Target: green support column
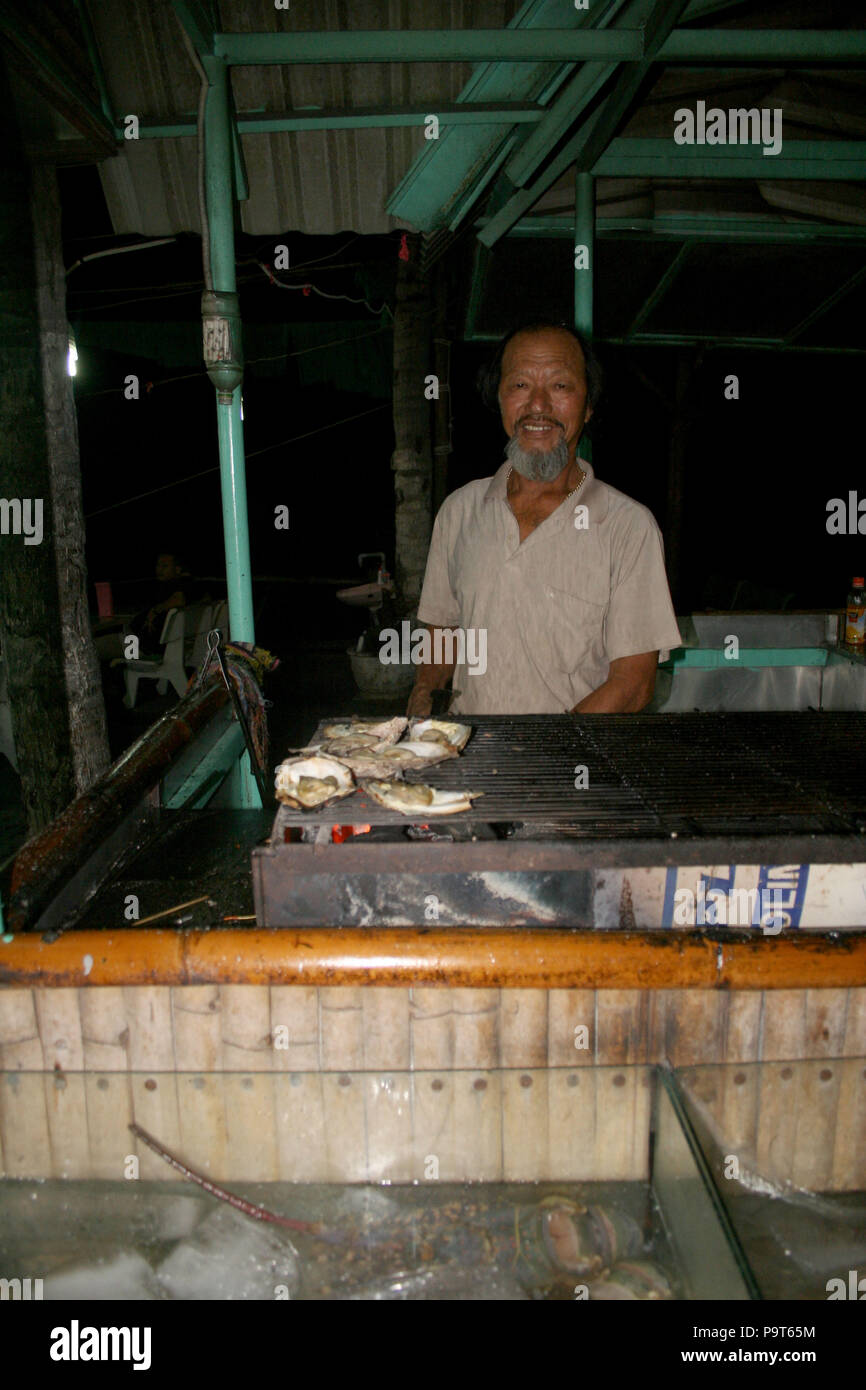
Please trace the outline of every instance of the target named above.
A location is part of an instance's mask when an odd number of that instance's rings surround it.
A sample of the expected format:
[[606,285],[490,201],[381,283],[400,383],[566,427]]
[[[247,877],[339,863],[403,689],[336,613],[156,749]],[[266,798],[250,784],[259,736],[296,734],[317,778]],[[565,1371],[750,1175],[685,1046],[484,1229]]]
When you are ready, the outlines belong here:
[[[202,61],[210,83],[205,114],[205,185],[213,295],[209,311],[221,341],[225,346],[223,363],[209,363],[209,372],[217,387],[217,417],[230,637],[234,640],[255,642],[248,525],[243,428],[240,416],[241,375],[240,321],[235,299],[236,291],[234,227],[233,151],[229,109],[227,68],[222,61],[204,57]],[[261,803],[246,752],[230,783],[232,804],[243,807],[258,807]]]
[[[578,331],[590,337],[593,331],[593,293],[595,246],[595,200],[594,177],[590,173],[578,171],[576,175],[574,240],[575,248],[586,247],[588,252],[588,268],[579,269],[575,263],[574,276],[574,322]],[[584,435],[579,444],[580,455],[592,463],[592,441]],[[575,249],[575,262],[579,258]]]

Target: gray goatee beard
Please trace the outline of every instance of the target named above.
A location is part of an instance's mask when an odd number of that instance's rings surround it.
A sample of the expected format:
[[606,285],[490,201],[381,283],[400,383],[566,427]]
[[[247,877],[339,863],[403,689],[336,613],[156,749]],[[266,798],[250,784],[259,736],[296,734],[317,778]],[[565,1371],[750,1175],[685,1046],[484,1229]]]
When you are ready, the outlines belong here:
[[532,481],[551,482],[568,466],[568,446],[565,438],[561,435],[556,445],[547,452],[523,449],[516,434],[508,442],[505,451],[506,458],[515,470],[528,480]]

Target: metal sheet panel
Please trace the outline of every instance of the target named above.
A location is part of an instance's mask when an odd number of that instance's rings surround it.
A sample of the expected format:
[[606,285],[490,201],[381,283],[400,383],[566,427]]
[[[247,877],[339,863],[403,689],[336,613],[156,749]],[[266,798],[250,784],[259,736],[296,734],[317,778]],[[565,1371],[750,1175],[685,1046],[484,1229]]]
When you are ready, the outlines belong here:
[[[422,128],[243,135],[242,140],[251,197],[239,206],[243,232],[265,236],[286,228],[310,234],[331,234],[350,229],[363,234],[383,233],[408,223],[384,213],[387,198],[426,143]],[[353,108],[453,103],[473,74],[472,64],[419,63],[234,68],[230,77],[238,113],[282,112],[306,107]],[[181,28],[170,7],[139,1],[94,5],[93,21],[115,114],[192,117],[197,108],[199,81],[181,39]],[[423,6],[398,0],[330,0],[277,12],[271,0],[220,0],[220,24],[224,32],[502,28],[520,8],[516,0],[427,0]],[[120,156],[99,165],[104,189],[115,232],[159,235],[200,230],[196,188],[196,147],[193,138],[127,141]]]

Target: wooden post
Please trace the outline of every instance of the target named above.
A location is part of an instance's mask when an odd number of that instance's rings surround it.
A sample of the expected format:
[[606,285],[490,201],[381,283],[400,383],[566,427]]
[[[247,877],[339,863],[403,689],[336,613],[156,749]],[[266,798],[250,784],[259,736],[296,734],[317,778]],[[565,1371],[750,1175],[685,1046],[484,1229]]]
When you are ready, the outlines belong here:
[[69,329],[66,312],[66,280],[62,250],[60,196],[54,166],[37,166],[32,169],[31,194],[44,402],[44,422],[51,487],[53,542],[71,752],[76,795],[86,790],[109,767],[110,759],[101,676],[91,631],[86,588],[85,534],[76,410],[67,364]]
[[425,396],[425,379],[435,373],[430,351],[431,327],[431,301],[429,283],[420,266],[421,243],[419,234],[404,234],[408,258],[398,260],[394,325],[393,413],[395,442],[392,465],[395,475],[395,576],[400,606],[406,613],[414,611],[420,596],[431,532],[431,485],[432,474],[431,397]]
[[0,99],[9,117],[0,157],[0,314],[5,324],[0,340],[0,604],[0,634],[7,671],[12,724],[29,827],[32,832],[49,822],[108,765],[109,755],[99,674],[88,622],[84,575],[84,537],[74,408],[67,370],[67,337],[58,191],[53,167],[29,171],[22,154],[4,68],[0,64]]
[[433,423],[433,440],[432,511],[434,518],[447,496],[448,466],[451,449],[451,418],[452,408],[450,378],[451,338],[447,315],[447,291],[448,283],[446,267],[440,262],[435,271],[433,282],[433,368],[438,384],[438,396],[434,402]]

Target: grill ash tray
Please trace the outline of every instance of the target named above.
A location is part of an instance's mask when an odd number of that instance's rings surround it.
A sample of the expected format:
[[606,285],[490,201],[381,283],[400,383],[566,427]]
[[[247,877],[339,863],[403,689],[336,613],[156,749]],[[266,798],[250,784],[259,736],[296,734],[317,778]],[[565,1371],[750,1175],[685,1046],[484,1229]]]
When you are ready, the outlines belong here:
[[[673,865],[857,863],[866,858],[866,713],[801,713],[556,716],[471,716],[472,736],[459,757],[404,777],[443,789],[483,792],[469,812],[417,820],[379,806],[361,792],[313,813],[279,806],[269,843],[253,851],[253,877],[258,922],[266,926],[504,926],[634,926],[627,913],[598,919],[599,873],[634,865],[661,872]],[[334,841],[334,827],[369,826],[371,831]],[[425,823],[437,839],[421,838]]]

